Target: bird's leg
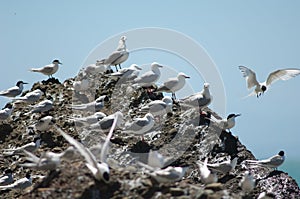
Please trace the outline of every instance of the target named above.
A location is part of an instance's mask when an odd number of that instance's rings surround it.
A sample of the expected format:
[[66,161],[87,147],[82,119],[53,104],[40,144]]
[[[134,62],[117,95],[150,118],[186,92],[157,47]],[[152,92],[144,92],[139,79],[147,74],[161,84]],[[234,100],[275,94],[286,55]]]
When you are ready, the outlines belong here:
[[116,66],[115,64],[116,70],[118,72],[117,64]]
[[119,69],[121,69],[121,64],[119,64]]

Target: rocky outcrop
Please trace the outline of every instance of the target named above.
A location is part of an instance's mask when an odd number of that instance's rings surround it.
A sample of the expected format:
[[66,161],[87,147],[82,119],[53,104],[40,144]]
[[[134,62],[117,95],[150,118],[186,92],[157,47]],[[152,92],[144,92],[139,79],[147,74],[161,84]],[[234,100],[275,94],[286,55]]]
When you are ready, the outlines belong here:
[[[257,182],[256,188],[247,195],[242,193],[239,183],[245,170],[248,169],[242,162],[247,159],[255,159],[252,153],[240,142],[238,138],[230,133],[221,130],[213,123],[208,121],[203,125],[199,125],[199,111],[195,109],[186,109],[178,104],[174,104],[172,112],[161,118],[156,123],[152,131],[145,138],[145,142],[134,136],[125,134],[120,130],[115,131],[111,140],[108,161],[111,168],[110,183],[96,182],[80,156],[69,162],[64,161],[56,171],[31,171],[34,176],[46,176],[42,178],[34,178],[34,186],[22,191],[13,190],[0,191],[1,198],[168,198],[172,197],[181,198],[257,198],[262,191],[271,192],[278,198],[300,198],[300,191],[298,185],[288,174],[281,171],[274,171],[263,168],[252,168],[251,170]],[[91,84],[89,89],[83,92],[74,92],[72,84],[75,79],[69,79],[61,83],[56,79],[51,79],[33,84],[31,91],[38,88],[45,92],[42,100],[50,97],[54,103],[54,108],[46,113],[40,114],[27,114],[31,109],[30,105],[21,105],[15,108],[10,119],[0,124],[0,149],[9,148],[13,146],[20,146],[31,141],[39,133],[44,143],[36,153],[38,156],[44,151],[60,152],[66,149],[69,145],[53,127],[46,132],[36,132],[27,128],[40,118],[48,114],[55,118],[55,124],[73,137],[89,147],[102,142],[106,135],[84,129],[75,123],[69,118],[86,116],[91,113],[73,111],[70,105],[89,102],[101,95],[106,95],[105,105],[101,112],[109,114],[119,110],[123,113],[126,121],[130,121],[135,117],[145,115],[140,110],[141,106],[154,99],[161,98],[161,94],[148,94],[141,88],[134,89],[128,84],[119,84],[108,75],[90,75]],[[137,165],[137,161],[146,162],[149,150],[157,150],[166,157],[171,157],[168,164],[172,166],[190,166],[183,179],[179,182],[160,184],[144,172],[142,168]],[[238,156],[238,163],[236,168],[232,173],[219,175],[218,183],[205,185],[200,181],[197,161],[208,157],[209,162],[219,162],[229,158],[231,156]],[[9,166],[13,171],[16,179],[24,177],[25,173],[30,170],[19,166],[24,160],[21,155],[1,157],[1,173]],[[215,117],[219,116],[208,108],[204,111],[211,112]],[[76,77],[79,80],[83,78],[83,72]]]

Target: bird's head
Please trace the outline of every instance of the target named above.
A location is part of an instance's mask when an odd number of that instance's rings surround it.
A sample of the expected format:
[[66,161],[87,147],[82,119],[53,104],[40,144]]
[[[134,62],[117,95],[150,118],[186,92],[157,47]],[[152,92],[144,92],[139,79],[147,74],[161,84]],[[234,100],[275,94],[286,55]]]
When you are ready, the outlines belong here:
[[204,89],[209,89],[210,86],[209,83],[204,83]]
[[155,68],[153,67],[158,68],[156,67],[161,68],[163,67],[163,66],[156,62],[154,62],[151,64],[151,68]]
[[178,77],[190,78],[191,77],[182,72],[181,71],[178,75]]
[[28,179],[32,178],[31,177],[31,176],[30,172],[27,172],[25,177]]
[[227,120],[231,118],[235,118],[239,116],[241,116],[241,114],[229,114],[227,118]]
[[55,59],[55,61],[54,59],[52,63],[55,64],[61,64],[62,66],[62,64],[59,60]]
[[284,156],[284,151],[281,151],[277,154],[280,156]]
[[137,70],[141,70],[143,69],[136,64],[132,64],[131,67]]
[[262,84],[261,89],[263,92],[264,93],[267,89],[267,88],[264,84],[263,86]]
[[21,81],[19,81],[15,84],[19,87],[21,85],[25,84],[29,84],[28,83]]
[[127,37],[126,36],[122,36],[120,39],[120,40],[125,42],[127,39]]

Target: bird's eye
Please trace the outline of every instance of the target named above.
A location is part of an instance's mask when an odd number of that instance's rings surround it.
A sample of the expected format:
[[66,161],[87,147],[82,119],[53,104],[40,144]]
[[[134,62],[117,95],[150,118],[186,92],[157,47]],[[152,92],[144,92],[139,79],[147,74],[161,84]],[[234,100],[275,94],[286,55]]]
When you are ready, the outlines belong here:
[[103,178],[105,181],[109,181],[109,174],[106,172],[103,173]]

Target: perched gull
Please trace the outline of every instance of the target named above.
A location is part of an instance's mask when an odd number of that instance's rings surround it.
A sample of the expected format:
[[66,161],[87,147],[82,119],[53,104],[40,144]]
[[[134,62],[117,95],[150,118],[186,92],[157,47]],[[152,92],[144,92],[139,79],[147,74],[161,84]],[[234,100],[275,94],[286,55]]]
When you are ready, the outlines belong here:
[[106,95],[104,95],[97,98],[97,99],[91,102],[84,104],[80,104],[72,105],[72,109],[76,110],[89,111],[93,112],[94,111],[98,112],[99,111],[104,107],[104,101],[106,97]]
[[176,97],[175,92],[183,88],[185,84],[185,79],[190,77],[185,74],[181,72],[174,78],[170,78],[161,85],[157,90],[157,91],[161,92],[165,92],[172,93],[172,98],[175,99],[176,99]]
[[109,66],[108,66],[101,64],[100,60],[99,62],[98,60],[96,64],[91,64],[85,67],[83,70],[85,74],[91,74],[106,73],[107,71],[111,71],[111,67]]
[[47,100],[42,101],[37,104],[33,106],[32,107],[32,111],[31,109],[30,113],[40,113],[48,111],[52,109],[53,107],[53,103],[52,101],[47,99]]
[[0,189],[4,190],[7,189],[24,189],[30,187],[32,184],[32,179],[30,175],[30,173],[27,173],[25,178],[22,178],[18,180],[11,184],[3,186],[0,186]]
[[101,163],[98,163],[98,162],[95,157],[88,148],[84,147],[83,145],[67,134],[57,127],[57,129],[60,133],[70,144],[74,146],[85,159],[86,161],[86,165],[88,168],[92,173],[96,180],[102,180],[107,183],[108,183],[109,179],[109,173],[110,173],[108,164],[106,162],[107,155],[108,151],[108,147],[110,139],[112,136],[113,131],[117,124],[119,119],[122,119],[121,114],[122,113],[118,112],[114,115],[114,120],[110,130],[103,145],[101,152],[101,160],[100,158]]
[[53,74],[56,73],[59,67],[59,64],[63,65],[62,64],[59,60],[55,60],[52,62],[53,63],[40,68],[31,68],[30,71],[34,72],[38,72],[48,76],[49,78],[52,77]]
[[149,131],[150,130],[151,130],[154,125],[154,118],[152,114],[151,113],[147,113],[143,118],[134,118],[134,121],[131,123],[126,123],[125,126],[124,131],[122,132],[130,134],[141,135],[143,139],[143,135]]
[[17,96],[21,94],[23,90],[23,86],[24,84],[28,84],[28,83],[21,81],[19,81],[15,84],[17,85],[6,90],[0,91],[0,96],[3,96],[12,98]]
[[231,160],[229,160],[221,162],[222,163],[207,164],[207,167],[212,170],[220,173],[226,174],[234,170],[237,164],[238,157],[235,157]]
[[212,121],[217,123],[218,125],[219,126],[224,130],[228,129],[230,133],[230,129],[234,127],[235,125],[235,118],[242,115],[240,114],[229,114],[227,118],[225,119],[219,120],[213,117],[210,117],[215,119],[211,119]]
[[280,151],[278,154],[267,159],[263,160],[246,160],[246,164],[247,163],[254,167],[260,166],[261,167],[272,168],[277,169],[284,161],[285,160],[284,151]]
[[40,147],[41,139],[40,137],[35,137],[33,142],[31,142],[22,146],[15,148],[3,149],[3,154],[6,155],[12,155],[21,153],[25,150],[30,152],[34,152]]
[[40,158],[39,158],[32,153],[25,150],[24,149],[24,154],[25,154],[28,156],[24,158],[30,162],[19,164],[20,166],[34,169],[39,170],[54,170],[59,166],[62,159],[71,160],[75,153],[75,151],[74,147],[69,147],[64,151],[60,153],[56,153],[50,152],[48,151],[42,154]]
[[212,95],[210,94],[209,87],[209,83],[204,83],[204,87],[202,91],[200,92],[179,100],[179,103],[183,104],[185,106],[197,108],[201,109],[206,107],[211,103],[212,99]]
[[5,173],[4,175],[0,177],[0,186],[7,185],[13,183],[14,179],[13,177],[13,173],[11,169],[7,169],[6,168]]
[[29,103],[33,103],[39,100],[41,97],[43,93],[40,89],[37,89],[31,92],[26,93],[25,96],[20,97],[16,97],[12,100],[16,102],[14,103],[23,103],[21,102]]
[[145,105],[146,106],[141,107],[141,111],[146,111],[152,113],[152,114],[154,117],[158,116],[162,116],[162,115],[172,111],[172,108],[173,102],[171,98],[172,97],[167,96],[160,100],[156,100],[152,101]]
[[159,78],[161,74],[159,68],[162,68],[163,66],[155,62],[154,61],[151,65],[151,70],[143,74],[139,77],[135,78],[133,81],[133,83],[139,85],[143,87],[149,87],[153,85]]
[[13,109],[13,105],[9,103],[1,110],[0,111],[0,121],[6,120],[7,119],[11,116]]
[[106,117],[106,114],[105,114],[101,112],[97,112],[92,115],[85,117],[76,118],[72,118],[72,120],[77,124],[75,125],[81,124],[79,125],[89,126],[89,125],[97,123],[99,121],[105,117]]
[[255,72],[248,68],[244,66],[239,66],[239,68],[241,71],[243,75],[246,79],[248,89],[255,87],[254,91],[247,96],[256,95],[258,97],[265,92],[270,85],[278,80],[288,80],[300,74],[300,69],[293,68],[283,69],[277,70],[269,74],[269,75],[266,81],[261,83],[257,81]]
[[109,65],[108,66],[112,65],[116,67],[116,71],[118,71],[117,64],[121,70],[121,66],[120,64],[124,62],[128,59],[129,55],[129,53],[127,49],[126,48],[126,44],[125,42],[127,38],[125,37],[127,36],[122,36],[120,39],[119,44],[116,50],[110,54],[108,58],[100,60],[100,62],[98,59],[97,64]]
[[139,75],[139,71],[142,70],[137,64],[132,64],[129,68],[125,68],[121,69],[117,72],[110,74],[111,77],[116,78],[114,77],[121,78],[121,81],[126,81],[135,79]]
[[239,184],[239,186],[243,189],[241,190],[245,193],[248,193],[252,191],[255,187],[255,181],[253,177],[249,171],[246,171],[244,174],[244,175]]
[[40,119],[34,124],[32,125],[35,130],[38,131],[42,131],[40,132],[47,131],[54,122],[54,118],[51,116],[46,116]]
[[99,130],[103,132],[106,132],[110,130],[112,125],[115,120],[116,115],[118,115],[118,119],[117,122],[116,127],[120,127],[123,122],[123,114],[119,111],[115,113],[107,116],[102,119],[98,122],[91,125],[90,126],[91,129]]
[[207,165],[208,158],[206,158],[204,162],[200,162],[198,163],[200,174],[200,176],[202,183],[207,184],[209,184],[217,182],[218,179],[216,173],[211,172],[208,168]]

